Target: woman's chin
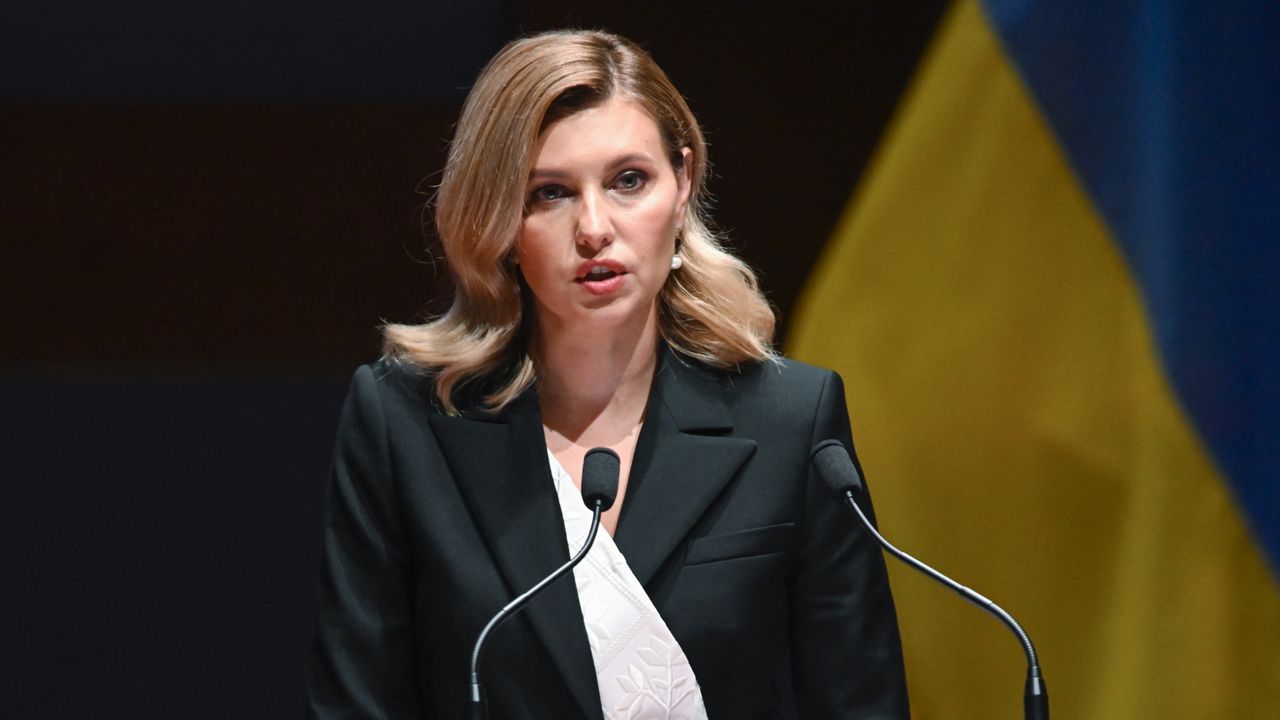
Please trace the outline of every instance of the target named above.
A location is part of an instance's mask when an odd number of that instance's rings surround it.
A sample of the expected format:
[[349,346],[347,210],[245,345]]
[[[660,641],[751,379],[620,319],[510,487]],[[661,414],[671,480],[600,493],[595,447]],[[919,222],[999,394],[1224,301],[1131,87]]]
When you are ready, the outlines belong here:
[[561,317],[567,330],[576,327],[589,327],[596,330],[611,329],[623,330],[628,327],[644,327],[651,318],[656,318],[656,302],[640,308],[633,298],[612,296],[614,297],[594,297],[575,304],[574,311],[566,317]]

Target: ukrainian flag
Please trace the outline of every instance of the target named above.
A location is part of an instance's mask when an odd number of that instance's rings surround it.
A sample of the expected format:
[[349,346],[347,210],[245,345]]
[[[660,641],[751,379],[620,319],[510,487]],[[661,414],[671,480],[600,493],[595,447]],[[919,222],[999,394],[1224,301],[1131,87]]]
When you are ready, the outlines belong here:
[[[1036,640],[1056,719],[1280,718],[1280,2],[959,0],[950,10],[864,180],[815,270],[792,327],[791,355],[842,371],[857,439],[888,538],[1010,608]],[[893,567],[916,718],[1020,718],[1024,659],[1014,639],[996,622],[910,571]]]

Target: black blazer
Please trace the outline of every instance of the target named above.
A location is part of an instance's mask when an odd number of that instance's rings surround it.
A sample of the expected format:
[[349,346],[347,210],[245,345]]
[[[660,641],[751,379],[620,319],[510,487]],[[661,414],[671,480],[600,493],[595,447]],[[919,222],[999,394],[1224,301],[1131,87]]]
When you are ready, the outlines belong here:
[[[908,718],[899,631],[879,548],[810,470],[809,451],[816,442],[834,437],[853,450],[841,381],[837,374],[791,361],[753,365],[736,372],[712,371],[668,350],[662,350],[614,540],[690,659],[712,720],[799,718]],[[319,628],[310,666],[308,718],[461,718],[470,652],[478,632],[495,611],[568,559],[569,554],[547,458],[536,393],[530,390],[497,416],[467,409],[449,417],[437,406],[430,376],[384,360],[356,371],[339,431],[326,514]],[[493,720],[602,718],[597,681],[574,584],[562,579],[492,636],[480,668]]]

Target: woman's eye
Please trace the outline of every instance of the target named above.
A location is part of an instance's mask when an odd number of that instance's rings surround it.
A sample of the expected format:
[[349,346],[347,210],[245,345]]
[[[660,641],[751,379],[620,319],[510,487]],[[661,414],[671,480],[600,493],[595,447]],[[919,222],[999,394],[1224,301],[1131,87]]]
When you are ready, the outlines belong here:
[[640,171],[634,170],[630,170],[619,175],[615,183],[618,188],[625,191],[632,191],[637,190],[643,187],[647,181],[647,175]]
[[530,200],[535,203],[543,203],[552,202],[566,197],[568,194],[566,190],[563,186],[555,185],[546,185],[535,189],[530,196]]

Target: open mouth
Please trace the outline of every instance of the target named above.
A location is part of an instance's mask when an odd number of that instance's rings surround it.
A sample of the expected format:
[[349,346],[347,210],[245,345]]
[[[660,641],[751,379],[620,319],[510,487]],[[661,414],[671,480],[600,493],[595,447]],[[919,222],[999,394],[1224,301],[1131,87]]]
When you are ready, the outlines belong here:
[[581,283],[605,281],[619,276],[624,273],[613,270],[604,266],[596,265],[583,276],[579,277],[576,281]]
[[610,295],[617,292],[622,288],[626,271],[625,266],[616,261],[607,259],[589,261],[579,268],[578,276],[574,279],[584,290],[593,295],[602,296]]

